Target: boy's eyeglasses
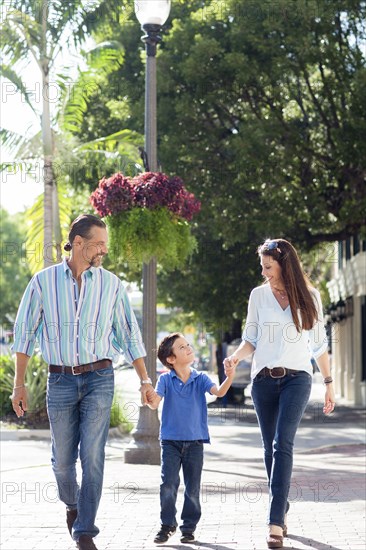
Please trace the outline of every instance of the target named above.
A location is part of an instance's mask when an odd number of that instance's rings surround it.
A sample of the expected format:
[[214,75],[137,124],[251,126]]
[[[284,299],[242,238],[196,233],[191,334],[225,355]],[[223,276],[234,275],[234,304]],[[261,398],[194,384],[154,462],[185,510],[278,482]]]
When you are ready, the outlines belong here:
[[260,251],[268,251],[275,250],[281,253],[281,249],[278,246],[278,241],[265,241],[260,247]]

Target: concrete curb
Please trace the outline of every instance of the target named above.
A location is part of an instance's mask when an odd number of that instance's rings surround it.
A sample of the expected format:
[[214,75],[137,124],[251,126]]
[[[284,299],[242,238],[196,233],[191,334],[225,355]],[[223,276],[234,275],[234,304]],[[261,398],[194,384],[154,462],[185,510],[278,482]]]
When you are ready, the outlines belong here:
[[13,430],[9,429],[0,429],[0,441],[11,441],[34,440],[51,440],[50,429],[30,429],[22,428]]
[[[8,429],[0,429],[0,441],[12,441],[35,440],[51,440],[50,429],[30,429],[26,428],[12,429]],[[109,433],[108,439],[119,440],[124,441],[132,439],[130,435],[122,431],[118,427],[110,428]]]

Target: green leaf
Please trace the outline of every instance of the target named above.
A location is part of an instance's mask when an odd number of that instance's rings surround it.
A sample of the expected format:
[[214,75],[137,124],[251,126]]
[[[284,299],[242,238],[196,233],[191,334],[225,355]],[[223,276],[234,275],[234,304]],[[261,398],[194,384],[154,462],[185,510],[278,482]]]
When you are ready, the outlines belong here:
[[183,266],[196,247],[196,239],[191,235],[190,224],[186,221],[175,217],[165,208],[151,210],[144,208],[135,208],[125,212],[105,218],[110,230],[111,247],[110,252],[111,260],[115,265],[127,263],[132,272],[140,271],[143,263],[148,263],[152,257],[156,257],[158,263],[168,271]]
[[96,46],[88,51],[86,55],[86,59],[91,69],[101,69],[107,73],[117,69],[123,64],[124,58],[124,49],[121,43],[114,41],[106,41],[96,45]]
[[0,68],[0,73],[3,77],[11,82],[15,86],[16,90],[22,94],[22,96],[28,105],[37,116],[39,115],[33,105],[31,98],[31,94],[28,93],[26,85],[20,77],[18,72],[14,70],[8,65],[2,64]]

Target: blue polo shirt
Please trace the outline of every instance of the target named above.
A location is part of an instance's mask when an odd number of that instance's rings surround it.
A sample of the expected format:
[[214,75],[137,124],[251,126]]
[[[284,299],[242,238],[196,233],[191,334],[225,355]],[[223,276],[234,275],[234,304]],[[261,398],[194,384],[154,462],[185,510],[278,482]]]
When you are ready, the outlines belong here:
[[162,413],[160,432],[160,439],[187,441],[196,440],[210,441],[208,429],[207,406],[205,395],[215,385],[209,377],[204,373],[191,369],[191,373],[189,378],[186,383],[183,383],[174,370],[160,375],[156,387],[156,391],[160,397],[164,398]]

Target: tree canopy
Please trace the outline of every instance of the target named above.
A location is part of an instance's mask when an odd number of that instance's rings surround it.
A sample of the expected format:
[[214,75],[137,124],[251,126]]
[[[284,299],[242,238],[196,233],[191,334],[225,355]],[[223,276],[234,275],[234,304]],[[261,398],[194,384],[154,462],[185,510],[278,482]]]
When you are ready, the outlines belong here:
[[1,252],[0,275],[1,300],[0,303],[0,326],[5,327],[10,326],[11,322],[15,319],[16,314],[22,295],[30,277],[30,273],[27,265],[29,257],[33,252],[28,252],[28,257],[24,246],[25,240],[25,232],[24,221],[21,215],[11,216],[4,210],[0,208],[0,244]]
[[[171,15],[163,32],[163,40],[158,53],[158,158],[165,172],[179,175],[203,204],[196,228],[199,247],[184,272],[160,274],[159,290],[176,304],[194,310],[200,318],[218,327],[228,324],[233,317],[242,316],[249,290],[258,280],[255,253],[256,246],[267,236],[287,238],[305,251],[321,243],[344,239],[357,234],[365,235],[366,188],[365,181],[366,136],[365,103],[366,74],[364,50],[366,35],[366,2],[351,0],[282,0],[278,2],[235,0],[204,2],[189,0],[172,3]],[[122,42],[125,53],[123,64],[108,76],[106,85],[96,102],[90,97],[84,109],[85,116],[78,132],[80,138],[94,139],[125,128],[142,133],[144,108],[144,55],[138,25],[132,13],[126,13],[128,2],[122,2],[120,11],[97,31],[97,36]]]

